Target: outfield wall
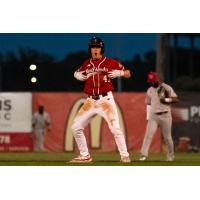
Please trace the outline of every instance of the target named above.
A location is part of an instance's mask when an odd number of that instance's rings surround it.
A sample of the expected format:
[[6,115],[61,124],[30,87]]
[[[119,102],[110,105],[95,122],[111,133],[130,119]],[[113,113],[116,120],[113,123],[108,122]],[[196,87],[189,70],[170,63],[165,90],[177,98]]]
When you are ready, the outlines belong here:
[[200,147],[200,93],[190,92],[191,93],[185,92],[181,92],[180,94],[179,92],[180,101],[173,109],[173,125],[172,129],[174,142],[175,142],[175,146],[178,147],[179,145],[179,138],[187,138],[190,140],[189,143],[191,148],[198,150]]
[[[32,138],[30,133],[32,132],[31,121],[32,113],[37,110],[37,106],[43,104],[50,115],[52,123],[51,131],[46,135],[45,142],[45,147],[48,152],[53,152],[76,151],[76,146],[72,136],[71,127],[74,118],[80,107],[84,102],[86,96],[82,93],[0,93],[0,151],[32,151],[33,143]],[[146,107],[144,101],[145,97],[145,93],[114,93],[119,113],[121,127],[125,134],[127,144],[129,151],[134,151],[139,152],[145,132],[146,124]],[[200,98],[200,94],[183,93],[179,95],[181,99],[180,103],[173,107],[173,136],[176,146],[178,146],[179,137],[189,137],[191,140],[191,145],[200,146],[200,137],[199,133],[200,127],[200,105],[199,107]],[[86,127],[85,132],[89,148],[92,150],[105,152],[108,151],[115,151],[116,147],[113,136],[110,132],[106,123],[99,115],[92,118],[92,119],[90,124]],[[154,137],[150,152],[161,152],[161,139],[159,129]]]
[[[33,143],[32,138],[30,133],[32,132],[31,121],[32,113],[36,111],[38,105],[43,104],[50,115],[52,123],[52,130],[46,135],[45,142],[46,151],[52,152],[75,151],[76,147],[72,136],[71,127],[73,120],[80,107],[84,102],[86,96],[82,93],[21,93],[8,93],[0,93],[0,151],[32,151]],[[139,151],[141,146],[145,131],[146,125],[146,115],[145,111],[146,107],[144,101],[145,93],[114,93],[119,113],[121,127],[125,134],[129,151]],[[173,120],[172,135],[177,148],[179,145],[179,138],[186,137],[191,141],[189,142],[192,147],[200,147],[200,98],[200,94],[196,93],[179,93],[180,101],[179,103],[174,105],[172,110]],[[96,151],[115,151],[116,147],[113,136],[110,132],[106,123],[100,116],[95,116],[85,130],[89,148]],[[161,152],[161,140],[159,130],[155,136],[150,151],[153,152]]]
[[[49,112],[52,122],[52,127],[51,131],[46,135],[45,144],[47,151],[59,152],[66,151],[74,151],[76,147],[72,136],[71,127],[74,117],[83,103],[85,99],[85,95],[81,93],[33,93],[33,111],[36,111],[38,105],[45,105],[46,110]],[[126,135],[126,139],[129,151],[139,151],[141,146],[145,131],[146,125],[146,115],[145,111],[146,107],[144,101],[145,97],[145,93],[115,93],[115,98],[117,103],[121,126]],[[96,151],[116,151],[116,146],[113,137],[109,130],[107,125],[103,119],[99,116],[95,116],[91,121],[91,122],[86,128],[85,132],[88,143],[89,148]],[[160,138],[160,134],[157,132],[154,138],[153,142],[151,146],[151,152],[160,152],[161,146]]]

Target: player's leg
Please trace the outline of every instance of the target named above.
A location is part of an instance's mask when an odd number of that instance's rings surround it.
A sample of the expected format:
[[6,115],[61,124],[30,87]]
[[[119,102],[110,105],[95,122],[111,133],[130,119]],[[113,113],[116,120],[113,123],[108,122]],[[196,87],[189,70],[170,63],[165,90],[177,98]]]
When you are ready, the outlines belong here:
[[170,113],[168,113],[163,115],[162,115],[161,119],[160,128],[161,128],[164,140],[168,148],[167,156],[167,160],[170,161],[172,161],[174,158],[174,145],[171,133],[172,122],[172,118]]
[[38,131],[39,132],[38,137],[38,143],[39,151],[42,152],[44,151],[44,130],[43,129]]
[[111,93],[108,97],[105,97],[100,101],[98,107],[99,105],[98,114],[99,114],[105,119],[108,124],[110,130],[113,135],[119,152],[121,156],[121,161],[124,162],[130,162],[129,153],[128,153],[124,134],[120,128],[119,121],[118,113],[117,112],[117,108],[113,97]]
[[94,111],[93,104],[92,100],[88,98],[80,109],[75,118],[73,124],[71,128],[72,128],[73,135],[77,144],[78,148],[80,152],[80,156],[84,158],[83,159],[89,155],[89,151],[87,145],[86,139],[83,131],[84,131],[85,126],[90,122],[90,118],[94,115]]
[[151,117],[148,121],[145,134],[143,141],[143,142],[140,153],[141,153],[141,157],[140,160],[145,160],[148,156],[149,149],[152,141],[152,139],[155,133],[157,128],[158,128],[157,117],[156,115],[155,117]]
[[40,135],[39,130],[35,130],[34,133],[34,150],[35,152],[39,152],[40,151],[39,142],[39,133]]

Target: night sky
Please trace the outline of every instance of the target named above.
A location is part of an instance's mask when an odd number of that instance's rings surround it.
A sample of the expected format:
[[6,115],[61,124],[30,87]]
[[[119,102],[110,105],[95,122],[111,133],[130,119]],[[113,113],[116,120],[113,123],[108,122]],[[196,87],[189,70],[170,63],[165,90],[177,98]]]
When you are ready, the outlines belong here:
[[127,60],[131,59],[134,55],[138,53],[142,55],[147,51],[156,49],[156,41],[157,35],[152,33],[124,33],[99,33],[101,34],[93,33],[32,33],[12,33],[6,34],[0,34],[0,53],[5,53],[9,51],[14,51],[16,52],[18,48],[31,48],[42,52],[51,54],[56,60],[61,60],[69,53],[80,51],[87,51],[89,39],[94,36],[100,37],[104,40],[105,44],[105,53],[107,57],[117,58],[121,60]]

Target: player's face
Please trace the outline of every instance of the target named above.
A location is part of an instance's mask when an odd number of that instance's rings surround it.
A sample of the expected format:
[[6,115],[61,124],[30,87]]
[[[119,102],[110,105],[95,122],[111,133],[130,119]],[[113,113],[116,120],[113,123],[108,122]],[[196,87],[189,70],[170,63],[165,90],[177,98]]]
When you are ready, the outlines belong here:
[[39,106],[39,110],[38,108],[40,114],[43,114],[44,110],[44,107],[43,106]]
[[91,50],[92,59],[101,59],[102,58],[101,49],[100,47],[92,47]]
[[158,88],[159,84],[159,82],[152,82],[149,84],[155,88]]

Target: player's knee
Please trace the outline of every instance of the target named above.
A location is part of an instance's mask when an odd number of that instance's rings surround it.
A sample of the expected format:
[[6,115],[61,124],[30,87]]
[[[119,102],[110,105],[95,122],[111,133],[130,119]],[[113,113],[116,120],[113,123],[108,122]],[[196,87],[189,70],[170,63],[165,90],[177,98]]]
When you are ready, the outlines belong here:
[[81,131],[84,129],[82,128],[81,127],[78,123],[74,122],[71,127],[73,135],[77,134]]
[[77,131],[79,128],[78,124],[75,122],[74,122],[71,127],[73,133]]
[[120,136],[124,134],[123,133],[121,129],[119,128],[113,127],[115,126],[111,126],[110,129],[111,133],[115,136],[116,136],[116,137],[120,135]]
[[172,137],[170,136],[168,136],[164,138],[164,141],[167,143],[171,143],[172,139]]
[[146,140],[150,140],[150,142],[153,138],[153,136],[151,135],[146,135]]

